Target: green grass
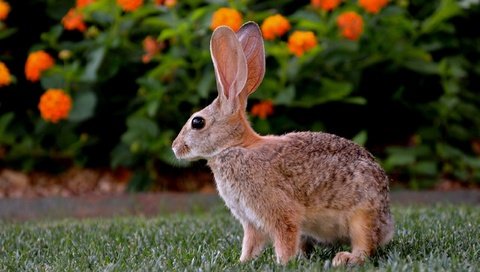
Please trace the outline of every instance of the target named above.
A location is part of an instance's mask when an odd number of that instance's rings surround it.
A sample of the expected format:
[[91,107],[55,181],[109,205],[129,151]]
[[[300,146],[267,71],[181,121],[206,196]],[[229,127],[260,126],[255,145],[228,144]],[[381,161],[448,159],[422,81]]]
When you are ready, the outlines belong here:
[[[78,220],[65,220],[19,223],[0,222],[0,271],[139,271],[274,271],[317,271],[327,269],[334,254],[342,248],[318,247],[311,258],[299,257],[284,267],[275,265],[273,251],[271,245],[257,260],[244,264],[238,264],[241,242],[241,227],[222,207],[211,212],[163,216],[151,219],[134,217],[110,219]],[[474,271],[480,268],[480,208],[471,206],[397,207],[393,208],[397,226],[395,240],[377,253],[367,264],[357,270],[404,271]]]

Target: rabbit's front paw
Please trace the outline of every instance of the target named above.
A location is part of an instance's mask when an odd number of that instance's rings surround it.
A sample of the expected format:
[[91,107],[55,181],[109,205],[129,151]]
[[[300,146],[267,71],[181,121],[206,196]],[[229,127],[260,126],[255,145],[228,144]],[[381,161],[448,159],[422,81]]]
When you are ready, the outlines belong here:
[[253,225],[250,223],[243,223],[244,234],[242,246],[242,253],[240,258],[240,262],[245,262],[255,257],[261,253],[264,247],[267,237],[264,233],[259,230]]
[[365,257],[362,255],[356,255],[349,252],[344,251],[342,252],[338,252],[334,258],[332,262],[333,267],[348,265],[349,266],[356,265],[360,265],[364,263]]

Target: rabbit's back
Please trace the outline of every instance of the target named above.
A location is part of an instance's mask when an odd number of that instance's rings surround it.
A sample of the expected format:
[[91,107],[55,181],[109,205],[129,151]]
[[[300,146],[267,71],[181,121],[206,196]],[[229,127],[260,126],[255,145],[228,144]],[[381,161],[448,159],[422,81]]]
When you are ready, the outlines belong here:
[[356,205],[361,202],[374,199],[380,203],[388,198],[388,178],[383,170],[371,154],[362,147],[347,139],[331,134],[325,133],[302,132],[298,133],[291,133],[284,136],[288,139],[289,144],[285,146],[280,166],[284,176],[290,177],[300,192],[307,192],[304,200],[328,208],[341,209]]
[[363,201],[370,201],[381,202],[388,199],[388,179],[384,172],[369,152],[351,141],[332,134],[317,132],[295,132],[280,136],[265,136],[264,140],[251,147],[230,147],[208,162],[218,180],[224,183],[230,183],[234,192],[254,189],[258,191],[264,191],[268,190],[281,191],[291,198],[306,206],[312,206],[336,209],[344,209],[354,206]]

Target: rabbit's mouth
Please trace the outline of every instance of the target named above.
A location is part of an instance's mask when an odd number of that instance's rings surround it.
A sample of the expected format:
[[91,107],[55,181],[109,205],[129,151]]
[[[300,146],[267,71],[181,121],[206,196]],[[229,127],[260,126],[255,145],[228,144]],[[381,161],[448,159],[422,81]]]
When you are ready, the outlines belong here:
[[185,144],[178,146],[174,146],[172,149],[177,159],[181,160],[185,160],[192,161],[198,160],[204,158],[201,156],[195,155],[187,144]]
[[190,149],[188,145],[184,144],[182,145],[174,145],[172,149],[177,159],[188,159],[188,156],[191,150]]

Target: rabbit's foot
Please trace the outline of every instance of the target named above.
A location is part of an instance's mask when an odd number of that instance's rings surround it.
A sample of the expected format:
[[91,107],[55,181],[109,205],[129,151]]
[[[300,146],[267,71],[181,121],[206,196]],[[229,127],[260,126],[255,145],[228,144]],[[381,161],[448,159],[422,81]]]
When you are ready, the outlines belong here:
[[350,253],[351,252],[341,251],[343,252],[338,252],[331,262],[334,267],[348,265],[348,266],[355,265],[360,265],[364,263],[365,259],[364,255],[360,254],[361,255]]

